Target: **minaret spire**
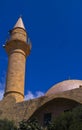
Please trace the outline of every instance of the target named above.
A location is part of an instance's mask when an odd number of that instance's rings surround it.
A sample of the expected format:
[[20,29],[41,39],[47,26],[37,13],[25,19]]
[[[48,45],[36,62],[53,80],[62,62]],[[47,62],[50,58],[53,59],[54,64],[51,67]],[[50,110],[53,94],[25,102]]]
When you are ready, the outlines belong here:
[[17,27],[24,29],[25,31],[25,27],[23,21],[21,17],[19,17],[19,18],[14,27],[15,28],[19,28]]

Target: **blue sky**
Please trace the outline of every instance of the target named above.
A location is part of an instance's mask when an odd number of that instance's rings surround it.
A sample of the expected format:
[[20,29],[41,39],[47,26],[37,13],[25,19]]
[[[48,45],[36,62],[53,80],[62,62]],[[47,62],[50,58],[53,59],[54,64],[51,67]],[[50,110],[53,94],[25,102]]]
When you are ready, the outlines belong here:
[[8,0],[2,0],[4,1],[0,1],[0,86],[1,90],[3,89],[5,82],[7,67],[8,60],[7,55],[5,51],[2,47],[8,37],[8,30],[12,29],[20,15],[22,15],[23,21],[27,31],[32,43],[32,48],[31,53],[27,60],[26,65],[26,74],[25,89],[25,93],[26,95],[29,91],[34,96],[38,90],[39,91],[45,93],[50,87],[59,82],[64,80],[71,79],[82,79],[82,4],[81,0],[12,0],[14,1]]

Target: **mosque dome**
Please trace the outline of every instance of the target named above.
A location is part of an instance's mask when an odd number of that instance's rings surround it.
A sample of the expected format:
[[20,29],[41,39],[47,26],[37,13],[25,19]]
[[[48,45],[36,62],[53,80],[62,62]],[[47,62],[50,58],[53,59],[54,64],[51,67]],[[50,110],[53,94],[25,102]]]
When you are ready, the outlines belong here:
[[59,93],[70,90],[81,87],[82,85],[82,80],[66,80],[64,81],[63,81],[59,83],[58,83],[50,88],[46,93],[45,95],[47,96],[50,95],[54,94]]

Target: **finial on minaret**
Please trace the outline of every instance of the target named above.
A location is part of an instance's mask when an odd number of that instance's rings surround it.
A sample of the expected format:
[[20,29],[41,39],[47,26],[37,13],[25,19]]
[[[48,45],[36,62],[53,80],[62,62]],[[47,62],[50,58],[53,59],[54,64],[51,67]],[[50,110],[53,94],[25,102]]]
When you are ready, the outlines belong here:
[[14,27],[15,28],[20,27],[18,28],[23,28],[25,31],[25,27],[21,16],[20,16]]

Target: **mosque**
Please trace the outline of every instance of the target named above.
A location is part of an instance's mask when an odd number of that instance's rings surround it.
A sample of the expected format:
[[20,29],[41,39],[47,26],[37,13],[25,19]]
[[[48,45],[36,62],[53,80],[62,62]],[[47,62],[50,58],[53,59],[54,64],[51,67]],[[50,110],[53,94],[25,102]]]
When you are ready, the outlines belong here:
[[47,125],[47,123],[55,118],[63,112],[66,112],[71,110],[82,103],[82,80],[66,80],[56,84],[49,89],[44,95],[44,96],[38,98],[25,101],[24,100],[24,90],[25,70],[25,65],[26,59],[30,53],[31,47],[31,46],[28,42],[28,36],[21,17],[20,17],[17,22],[13,28],[10,32],[10,36],[8,40],[6,42],[4,46],[4,48],[8,56],[8,69],[6,79],[6,85],[5,87],[3,99],[0,102],[0,119],[4,119],[7,118],[8,120],[12,120],[16,123],[20,122],[21,120],[25,119],[27,120],[31,118],[36,117],[40,123],[40,124],[45,125]]

